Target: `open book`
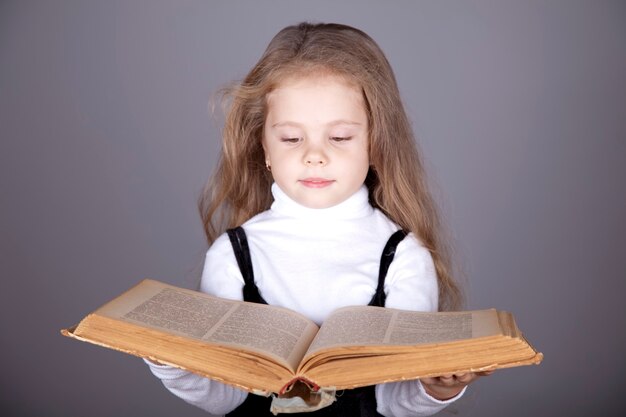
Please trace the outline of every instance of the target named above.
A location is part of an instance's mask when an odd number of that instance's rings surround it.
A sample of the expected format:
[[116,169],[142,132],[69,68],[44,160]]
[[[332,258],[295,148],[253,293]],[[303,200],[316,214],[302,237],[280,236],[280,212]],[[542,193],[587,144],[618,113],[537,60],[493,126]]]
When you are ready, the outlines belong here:
[[150,280],[145,280],[87,316],[76,326],[61,331],[64,335],[180,368],[253,392],[283,394],[294,387],[307,385],[314,392],[322,389],[343,389],[458,372],[487,370],[540,363],[543,357],[523,337],[510,313],[494,310],[426,313],[367,306],[347,307],[336,310],[321,327],[299,314],[284,308],[224,299]]

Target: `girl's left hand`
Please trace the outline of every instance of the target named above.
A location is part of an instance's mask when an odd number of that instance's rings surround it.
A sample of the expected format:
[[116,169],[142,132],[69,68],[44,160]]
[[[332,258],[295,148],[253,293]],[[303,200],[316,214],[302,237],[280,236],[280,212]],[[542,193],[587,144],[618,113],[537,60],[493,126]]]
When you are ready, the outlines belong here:
[[446,375],[438,377],[426,378],[420,379],[422,385],[427,393],[434,398],[441,401],[451,399],[460,393],[464,387],[483,376],[491,375],[494,371],[490,370],[491,371],[474,372]]

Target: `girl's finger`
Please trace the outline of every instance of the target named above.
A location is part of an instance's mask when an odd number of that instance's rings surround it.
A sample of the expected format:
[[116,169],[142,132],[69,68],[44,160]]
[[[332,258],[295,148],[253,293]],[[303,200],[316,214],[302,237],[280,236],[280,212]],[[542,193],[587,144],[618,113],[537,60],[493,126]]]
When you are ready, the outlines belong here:
[[442,385],[447,386],[451,386],[455,384],[456,383],[455,379],[453,375],[446,375],[439,377],[439,380]]
[[475,376],[475,374],[471,373],[463,373],[465,374],[460,374],[454,376],[459,383],[466,384],[470,383]]

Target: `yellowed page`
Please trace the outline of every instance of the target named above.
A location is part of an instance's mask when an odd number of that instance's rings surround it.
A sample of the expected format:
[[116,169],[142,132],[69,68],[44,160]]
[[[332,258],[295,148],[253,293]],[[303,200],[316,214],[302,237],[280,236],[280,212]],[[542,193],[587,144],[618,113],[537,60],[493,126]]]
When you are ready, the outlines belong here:
[[427,313],[406,311],[375,307],[350,307],[335,311],[323,325],[298,370],[299,375],[317,382],[320,386],[342,389],[387,382],[440,375],[450,372],[493,369],[541,362],[542,357],[521,338],[510,337],[508,333],[519,333],[510,314],[491,310]]
[[496,310],[484,310],[469,312],[428,313],[407,311],[388,308],[358,306],[342,308],[333,313],[322,326],[308,351],[307,356],[315,351],[327,348],[339,346],[412,345],[447,342],[502,334]]
[[279,315],[275,309],[265,308],[261,305],[237,303],[225,318],[202,339],[212,342],[223,344],[245,345],[265,352],[269,352],[287,361],[294,370],[299,363],[318,330],[316,325],[293,312],[281,309]]
[[226,346],[242,347],[274,357],[295,369],[300,361],[318,329],[314,323],[302,316],[289,310],[270,306],[223,299],[194,291],[176,287],[150,280],[144,280],[138,285],[99,309],[94,313],[101,315],[169,332],[178,335]]
[[502,334],[496,310],[489,310],[458,312],[423,313],[417,312],[395,310],[389,327],[383,343],[395,345],[410,345],[448,342]]
[[366,354],[345,356],[341,359],[328,358],[328,360],[309,363],[310,367],[300,371],[305,377],[315,381],[322,387],[332,387],[336,389],[344,389],[382,383],[455,373],[474,372],[540,363],[543,357],[523,340],[502,336],[488,336],[468,341],[456,341],[440,344],[406,346],[387,353],[383,347],[380,355],[370,356]]

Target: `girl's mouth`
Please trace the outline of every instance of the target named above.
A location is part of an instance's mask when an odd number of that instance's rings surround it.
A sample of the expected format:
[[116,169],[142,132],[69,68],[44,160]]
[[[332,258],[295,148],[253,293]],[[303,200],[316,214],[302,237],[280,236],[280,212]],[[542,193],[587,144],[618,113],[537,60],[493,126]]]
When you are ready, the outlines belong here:
[[306,178],[301,180],[300,179],[300,183],[306,187],[313,188],[322,188],[326,187],[330,185],[335,181],[331,180],[322,178]]

